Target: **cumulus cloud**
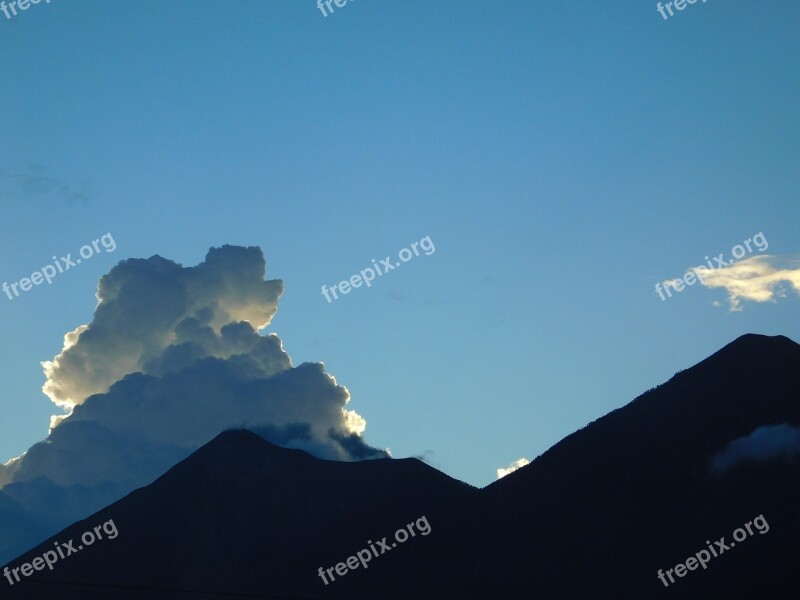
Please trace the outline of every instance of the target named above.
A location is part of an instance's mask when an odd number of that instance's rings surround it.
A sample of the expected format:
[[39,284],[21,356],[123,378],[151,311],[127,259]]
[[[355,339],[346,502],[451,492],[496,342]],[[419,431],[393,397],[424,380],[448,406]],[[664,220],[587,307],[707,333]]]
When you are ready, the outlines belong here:
[[718,472],[723,472],[742,462],[750,461],[755,462],[763,462],[781,460],[791,460],[800,453],[800,428],[785,424],[760,427],[748,435],[734,440],[712,459],[712,469]]
[[[31,496],[46,490],[48,498],[63,498],[73,506],[87,499],[86,510],[96,510],[134,488],[146,484],[225,429],[248,428],[279,445],[306,450],[319,457],[336,460],[357,460],[388,457],[388,452],[369,446],[362,436],[367,423],[359,414],[346,408],[350,398],[348,390],[336,382],[320,363],[305,363],[294,367],[277,334],[259,334],[275,316],[284,284],[279,280],[265,280],[266,264],[261,249],[227,246],[211,249],[203,263],[189,268],[157,256],[121,262],[99,281],[94,319],[67,334],[60,355],[43,364],[47,378],[43,390],[64,413],[53,418],[49,437],[0,470],[0,487],[11,496],[30,505]],[[62,486],[65,490],[54,492],[51,485]]]
[[498,468],[496,472],[497,474],[497,479],[500,479],[513,472],[531,463],[529,460],[523,457],[515,461],[505,468]]
[[741,311],[742,301],[762,302],[773,301],[787,296],[787,289],[793,288],[795,292],[800,293],[800,257],[785,258],[769,255],[757,255],[720,268],[697,267],[692,270],[704,286],[710,288],[721,288],[727,291],[730,311]]
[[[245,346],[260,343],[245,333],[222,336],[222,327],[232,323],[246,322],[256,329],[266,327],[276,312],[279,297],[283,294],[283,282],[279,280],[264,281],[265,261],[260,249],[226,246],[210,250],[204,262],[197,266],[187,268],[158,256],[123,261],[100,280],[97,294],[98,304],[91,324],[81,326],[66,335],[62,352],[54,360],[43,363],[47,380],[42,390],[58,405],[70,409],[92,395],[108,391],[109,387],[128,373],[178,369],[203,356],[215,356],[226,359],[236,354],[247,354],[253,357],[273,357],[274,353]],[[285,355],[278,360],[289,361]]]

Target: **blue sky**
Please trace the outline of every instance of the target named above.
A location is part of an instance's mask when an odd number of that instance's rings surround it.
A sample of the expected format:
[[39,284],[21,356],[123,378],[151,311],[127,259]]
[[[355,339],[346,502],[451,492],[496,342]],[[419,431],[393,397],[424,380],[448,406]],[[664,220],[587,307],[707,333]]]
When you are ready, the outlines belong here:
[[[522,456],[533,458],[567,435],[700,360],[743,333],[783,334],[800,341],[797,294],[731,311],[724,290],[693,286],[662,303],[653,287],[763,231],[772,256],[798,255],[800,100],[797,2],[697,2],[664,22],[652,2],[351,2],[324,18],[312,0],[126,2],[52,0],[0,22],[3,117],[0,122],[1,281],[13,282],[110,231],[117,246],[11,301],[0,294],[0,319],[6,339],[0,350],[0,461],[18,455],[45,436],[53,406],[40,390],[44,380],[40,363],[59,353],[65,333],[92,319],[97,280],[121,259],[159,254],[187,266],[200,263],[211,245],[258,245],[267,257],[267,277],[282,279],[287,287],[269,331],[279,334],[294,363],[319,360],[352,393],[351,407],[367,419],[366,440],[399,456],[421,456],[454,477],[482,486],[495,479],[495,471]],[[437,248],[334,302],[326,303],[320,286],[335,284],[428,235]]]

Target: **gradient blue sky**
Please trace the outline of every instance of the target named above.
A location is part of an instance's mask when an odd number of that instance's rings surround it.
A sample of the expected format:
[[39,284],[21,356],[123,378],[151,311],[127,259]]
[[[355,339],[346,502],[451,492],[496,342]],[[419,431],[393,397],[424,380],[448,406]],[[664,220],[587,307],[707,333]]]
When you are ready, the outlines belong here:
[[[367,419],[366,440],[399,456],[424,455],[434,467],[479,486],[494,480],[495,470],[523,456],[533,458],[563,437],[707,356],[743,333],[784,334],[800,341],[796,293],[773,303],[744,303],[742,312],[728,311],[725,292],[694,286],[663,303],[653,286],[763,231],[772,255],[796,255],[800,246],[799,3],[708,0],[663,21],[650,1],[595,2],[353,1],[325,19],[311,0],[122,2],[52,0],[0,23],[2,114],[0,121],[0,280],[13,282],[110,231],[118,246],[12,301],[0,296],[4,342],[0,348],[0,461],[18,455],[45,436],[54,405],[39,391],[44,379],[39,363],[59,353],[64,333],[92,319],[97,279],[121,259],[159,254],[188,266],[201,262],[209,247],[226,243],[261,246],[267,258],[268,277],[284,279],[287,288],[270,330],[279,334],[294,362],[319,361],[353,394],[350,406]],[[437,248],[330,305],[319,292],[322,284],[332,285],[429,234]]]

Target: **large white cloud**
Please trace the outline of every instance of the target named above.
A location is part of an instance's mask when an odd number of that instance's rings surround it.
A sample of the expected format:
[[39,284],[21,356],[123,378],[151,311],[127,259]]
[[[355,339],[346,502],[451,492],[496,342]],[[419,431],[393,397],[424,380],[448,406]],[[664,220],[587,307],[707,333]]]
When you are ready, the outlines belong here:
[[52,419],[50,436],[0,473],[0,485],[13,482],[3,490],[15,498],[31,501],[31,483],[42,477],[59,486],[101,486],[107,493],[92,496],[96,502],[104,502],[139,485],[145,485],[176,462],[226,429],[247,427],[277,444],[306,450],[322,458],[348,461],[389,456],[387,452],[368,446],[362,437],[366,424],[361,415],[346,409],[350,393],[317,363],[304,363],[294,368],[277,335],[258,333],[274,317],[283,288],[281,280],[265,280],[265,259],[258,248],[225,246],[210,250],[203,264],[188,268],[160,257],[122,261],[100,280],[97,296],[99,301],[92,322],[66,335],[62,353],[44,364],[47,380],[43,390],[65,413]]
[[123,261],[100,280],[97,294],[98,304],[91,324],[81,326],[66,335],[63,351],[54,360],[43,363],[47,379],[43,390],[57,405],[69,408],[81,403],[90,395],[107,391],[112,384],[131,372],[148,372],[151,364],[157,364],[171,347],[184,342],[194,342],[210,355],[224,357],[226,350],[215,339],[225,324],[247,321],[256,329],[266,327],[276,312],[279,297],[283,294],[283,282],[279,280],[264,281],[265,262],[260,249],[224,246],[210,250],[204,262],[197,266],[187,268],[158,256]]

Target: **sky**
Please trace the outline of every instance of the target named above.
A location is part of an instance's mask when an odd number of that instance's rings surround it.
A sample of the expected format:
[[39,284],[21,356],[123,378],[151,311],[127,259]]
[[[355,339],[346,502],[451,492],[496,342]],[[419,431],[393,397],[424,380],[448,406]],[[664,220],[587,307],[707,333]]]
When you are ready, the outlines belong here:
[[[708,0],[662,19],[654,2],[388,1],[352,0],[325,17],[312,0],[121,2],[51,0],[0,20],[2,115],[0,124],[0,282],[14,283],[98,240],[91,257],[12,299],[0,292],[0,318],[5,342],[0,348],[0,462],[20,455],[47,436],[52,414],[63,414],[41,390],[46,381],[42,363],[60,355],[66,334],[94,320],[99,280],[120,261],[157,255],[188,268],[203,264],[210,249],[230,245],[262,248],[268,280],[283,280],[284,291],[263,334],[277,333],[293,365],[319,362],[351,396],[347,407],[365,419],[365,443],[398,457],[417,456],[457,479],[482,487],[519,458],[533,459],[559,440],[699,361],[744,333],[783,334],[799,342],[800,170],[800,81],[798,77],[800,4],[787,0],[766,3]],[[408,248],[428,248],[383,275],[328,302],[323,291]],[[694,269],[704,279],[662,300],[655,288]],[[732,267],[711,268],[720,252],[726,260],[740,243],[743,257]]]

